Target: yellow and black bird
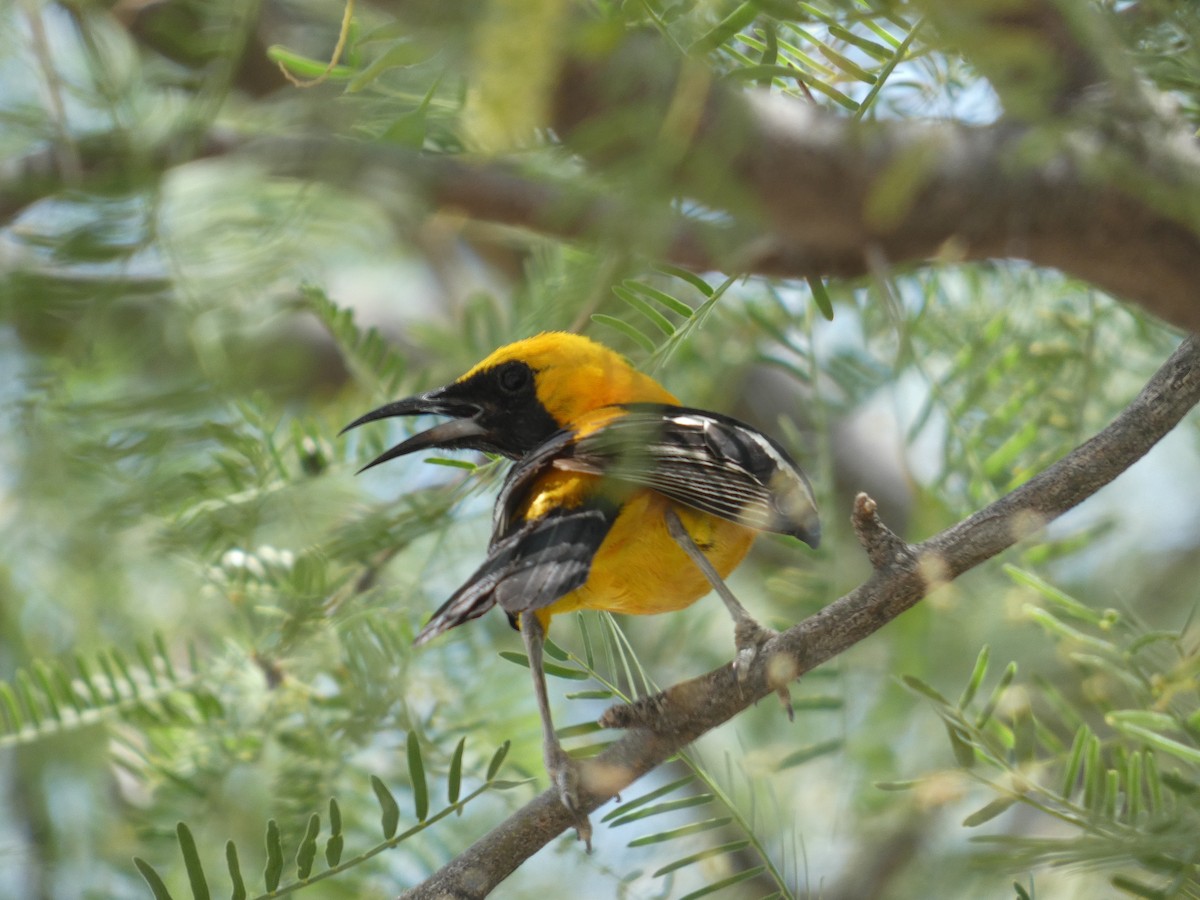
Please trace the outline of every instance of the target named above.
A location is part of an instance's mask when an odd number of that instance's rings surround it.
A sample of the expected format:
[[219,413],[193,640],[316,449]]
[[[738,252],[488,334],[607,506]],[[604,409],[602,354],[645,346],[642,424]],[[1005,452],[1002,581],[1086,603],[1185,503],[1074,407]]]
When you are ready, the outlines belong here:
[[612,350],[579,335],[558,332],[539,335],[499,348],[452,384],[382,406],[351,423],[346,430],[383,418],[432,414],[451,418],[388,449],[364,468],[422,449],[475,450],[501,454],[514,460],[497,500],[487,558],[470,579],[437,611],[415,640],[418,645],[499,605],[522,635],[530,662],[542,724],[546,768],[585,841],[591,836],[587,817],[577,807],[578,771],[561,747],[552,725],[542,665],[544,636],[553,615],[583,608],[642,615],[679,610],[716,588],[734,616],[738,651],[750,651],[768,634],[745,611],[721,581],[743,560],[758,532],[791,534],[816,548],[820,527],[811,487],[799,467],[778,443],[750,426],[721,414],[681,406],[675,397]]

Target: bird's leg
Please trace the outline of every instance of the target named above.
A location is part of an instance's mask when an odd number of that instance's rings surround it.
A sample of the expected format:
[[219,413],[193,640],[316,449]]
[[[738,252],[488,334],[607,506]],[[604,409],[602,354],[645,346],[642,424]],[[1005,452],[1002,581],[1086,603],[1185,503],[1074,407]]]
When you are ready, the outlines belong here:
[[668,507],[665,516],[668,529],[671,536],[699,569],[723,601],[735,623],[735,643],[739,652],[739,658],[749,650],[749,662],[759,647],[777,633],[772,630],[760,625],[748,612],[732,592],[694,541],[683,525],[677,513]]
[[533,612],[521,612],[520,617],[520,628],[531,670],[543,731],[543,743],[544,763],[553,786],[557,788],[563,804],[574,817],[578,839],[585,843],[587,852],[591,852],[591,826],[588,817],[579,807],[578,793],[579,771],[576,763],[567,756],[560,743],[554,729],[550,711],[543,665],[544,630],[540,621]]
[[[713,588],[721,598],[734,621],[735,627],[735,645],[737,652],[734,663],[734,668],[739,684],[743,682],[757,653],[767,641],[776,636],[778,632],[763,626],[754,619],[736,597],[689,534],[674,509],[668,508],[664,516],[670,535],[700,570]],[[790,721],[794,717],[788,686],[786,682],[775,687]]]

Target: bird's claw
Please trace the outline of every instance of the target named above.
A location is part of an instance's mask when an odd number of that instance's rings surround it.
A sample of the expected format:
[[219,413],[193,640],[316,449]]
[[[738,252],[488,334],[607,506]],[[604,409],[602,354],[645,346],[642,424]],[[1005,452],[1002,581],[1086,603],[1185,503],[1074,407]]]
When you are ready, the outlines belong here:
[[[737,651],[733,664],[733,668],[740,688],[749,673],[756,658],[766,643],[780,634],[773,629],[763,626],[751,617],[738,618],[735,628],[735,644]],[[775,693],[779,698],[789,721],[794,721],[794,709],[791,702],[790,690],[786,681],[775,686]]]
[[573,760],[560,748],[546,748],[545,763],[552,784],[558,791],[561,801],[573,818],[578,840],[585,843],[586,852],[591,853],[592,828],[587,814],[581,809],[579,801],[580,770],[579,763]]
[[778,632],[760,624],[752,618],[747,616],[737,621],[735,627],[735,645],[737,652],[733,666],[739,685],[743,683],[759,653],[766,643],[777,636]]
[[752,667],[753,662],[758,653],[758,647],[754,646],[738,647],[737,653],[733,661],[733,669],[736,676],[739,688],[742,687]]

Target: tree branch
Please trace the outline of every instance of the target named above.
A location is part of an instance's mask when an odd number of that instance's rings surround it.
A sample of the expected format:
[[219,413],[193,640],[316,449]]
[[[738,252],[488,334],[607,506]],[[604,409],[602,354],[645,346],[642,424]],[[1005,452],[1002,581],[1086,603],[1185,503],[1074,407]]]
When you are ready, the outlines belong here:
[[[311,153],[315,141],[305,138],[260,142],[272,169],[323,158],[325,166],[299,173],[371,189],[381,173],[394,174],[429,203],[477,218],[581,241],[622,242],[686,268],[791,277],[864,275],[874,259],[899,264],[948,259],[1018,258],[1062,270],[1115,294],[1186,330],[1200,332],[1200,306],[1193,287],[1200,282],[1200,151],[1188,131],[1159,108],[1159,100],[1140,86],[1106,19],[1085,4],[1030,0],[965,5],[947,0],[921,0],[942,34],[977,56],[997,56],[992,80],[1011,109],[1038,73],[1001,65],[1015,57],[1006,34],[1035,47],[1019,59],[1041,59],[1051,68],[1036,102],[1043,116],[1015,116],[990,127],[911,121],[862,122],[718,82],[702,64],[678,59],[644,34],[622,41],[608,54],[578,51],[563,62],[551,125],[568,146],[596,168],[622,177],[602,183],[534,178],[503,166],[419,155],[400,148],[340,142],[335,153]],[[130,189],[152,172],[190,158],[227,152],[239,143],[222,134],[169,140],[150,150],[130,148],[128,136],[96,134],[80,139],[81,181],[69,184],[50,149],[0,163],[0,222],[63,186],[99,191]],[[721,219],[680,214],[675,203],[681,196],[729,214]],[[1073,117],[1044,127],[1026,124],[1065,107]]]
[[[321,178],[373,190],[382,178],[398,179],[404,195],[472,217],[574,240],[632,245],[646,254],[687,268],[787,277],[864,275],[877,258],[897,265],[940,257],[955,260],[1014,257],[1061,269],[1112,292],[1187,330],[1200,332],[1200,238],[1185,207],[1200,193],[1200,154],[1187,135],[1145,149],[1147,164],[1136,173],[1089,129],[1070,129],[1039,150],[1046,137],[1030,127],[1007,125],[981,127],[909,122],[857,123],[804,106],[716,89],[705,129],[751,136],[729,157],[727,178],[692,177],[684,167],[673,176],[673,186],[735,214],[719,222],[680,214],[644,173],[632,179],[626,192],[603,191],[582,178],[572,183],[530,177],[502,164],[424,156],[398,148],[310,138],[258,141],[256,152],[275,172]],[[639,153],[626,146],[588,150],[630,166]],[[563,122],[567,134],[590,129]],[[743,185],[735,198],[728,185]]]
[[[379,146],[361,149],[342,143],[337,164],[315,174],[356,172],[368,184],[382,172],[396,175],[427,202],[471,216],[575,240],[628,244],[685,267],[777,276],[861,276],[879,259],[894,264],[1018,257],[1077,276],[1189,331],[1200,331],[1200,226],[1193,208],[1200,193],[1200,150],[1185,129],[1150,105],[1133,118],[1113,106],[1052,129],[1006,121],[990,126],[904,121],[860,122],[762,93],[737,91],[714,81],[702,66],[674,62],[653,41],[632,38],[605,57],[569,60],[561,73],[552,124],[565,143],[605,175],[604,185],[533,178],[501,165],[434,158]],[[728,214],[718,220],[675,212],[680,196]],[[1081,63],[1068,82],[1073,97],[1095,70]]]
[[[691,742],[772,692],[779,684],[798,677],[872,634],[937,588],[1042,529],[1050,521],[1085,500],[1136,462],[1200,401],[1200,337],[1190,335],[1111,425],[1031,480],[974,515],[918,545],[906,545],[879,521],[873,500],[860,493],[852,513],[855,530],[875,569],[867,582],[766,644],[741,684],[729,664],[627,707],[613,707],[601,718],[601,725],[632,728],[585,768],[584,809],[591,812]],[[543,793],[402,898],[482,898],[528,858],[573,823],[554,790]]]
[[779,239],[791,257],[819,262],[825,269],[794,274],[864,275],[872,252],[893,263],[1011,257],[1057,268],[1142,305],[1155,314],[1190,331],[1199,331],[1200,236],[1194,206],[1200,191],[1200,152],[1185,127],[1147,107],[1134,122],[1112,109],[1091,112],[1091,120],[1041,129],[1009,121],[986,127],[906,121],[860,122],[829,114],[806,104],[731,89],[693,62],[673,63],[651,40],[627,40],[605,57],[570,61],[563,69],[553,123],[567,144],[597,168],[616,173],[636,188],[666,190],[729,212]]
[[[862,124],[800,104],[704,83],[702,116],[685,143],[662,139],[662,122],[679,74],[631,44],[600,64],[567,66],[556,116],[558,130],[599,167],[621,169],[625,190],[526,176],[505,165],[426,156],[395,147],[316,138],[287,138],[246,143],[220,134],[199,144],[197,155],[216,155],[237,148],[256,154],[274,172],[349,184],[377,195],[381,178],[391,178],[408,196],[473,217],[574,240],[625,245],[686,268],[788,277],[864,275],[875,259],[897,264],[943,259],[1021,258],[1075,275],[1187,330],[1200,332],[1200,234],[1192,208],[1200,194],[1200,153],[1187,133],[1141,122],[1113,128],[1111,135],[1081,124],[1051,134],[1014,123],[984,127],[897,121]],[[0,164],[0,221],[63,185],[49,150]],[[96,136],[80,142],[85,190],[121,189],[132,171],[111,140]],[[731,214],[720,220],[681,214],[672,204],[679,193]],[[165,167],[178,160],[178,148],[166,145],[141,162]],[[613,110],[622,111],[622,128],[611,127]]]

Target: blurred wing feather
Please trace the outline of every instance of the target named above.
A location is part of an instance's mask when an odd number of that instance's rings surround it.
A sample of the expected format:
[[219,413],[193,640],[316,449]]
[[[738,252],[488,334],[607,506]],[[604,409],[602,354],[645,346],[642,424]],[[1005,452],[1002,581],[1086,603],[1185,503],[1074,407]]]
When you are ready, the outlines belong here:
[[616,505],[597,498],[587,498],[578,506],[557,510],[536,520],[520,521],[515,514],[528,490],[535,489],[537,476],[548,471],[555,454],[563,449],[561,444],[549,443],[513,466],[497,501],[494,532],[486,560],[461,588],[434,614],[415,640],[418,645],[499,605],[513,619],[522,612],[544,608],[585,583],[596,552],[618,514]]
[[792,534],[815,546],[820,537],[817,511],[809,480],[782,446],[757,430],[731,417],[691,408],[656,404],[627,404],[625,413],[571,443],[551,461],[560,468],[595,474],[654,489],[676,501],[710,514],[762,531]]

